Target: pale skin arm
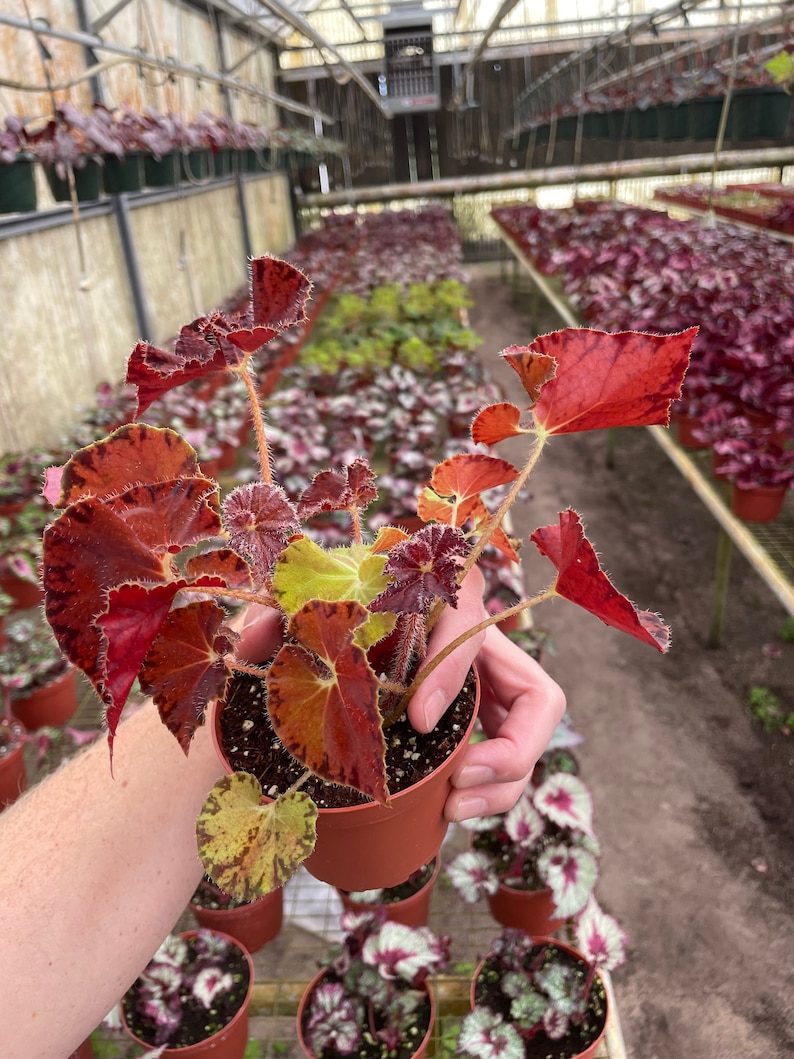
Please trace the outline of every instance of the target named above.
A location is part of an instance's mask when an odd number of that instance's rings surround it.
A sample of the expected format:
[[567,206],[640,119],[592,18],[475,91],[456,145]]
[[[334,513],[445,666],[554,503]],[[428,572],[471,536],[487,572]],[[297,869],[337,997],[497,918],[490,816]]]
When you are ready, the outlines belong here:
[[[121,725],[114,746],[114,777],[110,773],[106,742],[98,741],[0,815],[0,1019],[4,1059],[60,1059],[78,1047],[129,987],[182,913],[203,872],[196,852],[195,821],[207,794],[222,771],[212,744],[209,723],[197,732],[187,759],[149,703]],[[476,653],[483,685],[481,719],[489,741],[470,747],[453,780],[456,785],[445,812],[450,820],[501,811],[513,805],[565,708],[562,692],[525,654],[494,629],[462,646],[423,683],[411,703],[410,716],[417,729],[427,730],[453,699]],[[462,590],[459,609],[445,613],[432,638],[431,652],[483,615],[480,581],[471,576]],[[242,654],[252,660],[269,656],[277,626],[272,617],[259,615],[244,629]]]

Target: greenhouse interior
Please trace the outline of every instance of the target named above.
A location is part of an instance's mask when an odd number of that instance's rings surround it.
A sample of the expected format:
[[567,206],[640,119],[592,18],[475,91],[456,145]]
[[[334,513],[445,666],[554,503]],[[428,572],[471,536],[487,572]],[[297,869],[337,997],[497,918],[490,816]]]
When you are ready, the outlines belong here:
[[794,1046],[794,4],[732,0],[256,0],[11,0],[0,13],[0,366],[0,924],[0,1059],[156,1058],[282,1059],[787,1059]]

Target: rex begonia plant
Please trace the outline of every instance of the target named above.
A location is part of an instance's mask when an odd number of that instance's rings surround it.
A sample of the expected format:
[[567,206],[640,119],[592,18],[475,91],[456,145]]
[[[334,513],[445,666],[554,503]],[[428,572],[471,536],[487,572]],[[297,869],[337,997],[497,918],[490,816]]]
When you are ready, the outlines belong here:
[[551,773],[539,786],[529,785],[513,807],[505,814],[466,821],[461,825],[473,832],[472,847],[456,855],[446,867],[447,874],[458,895],[469,904],[485,895],[495,893],[500,883],[524,890],[550,889],[557,917],[566,919],[581,912],[591,895],[598,877],[598,844],[592,829],[592,795],[582,780],[568,772]]
[[[61,512],[44,533],[43,579],[46,615],[66,655],[86,674],[103,701],[111,753],[122,711],[136,679],[186,754],[209,703],[224,700],[234,675],[247,672],[266,677],[267,709],[262,738],[276,738],[307,771],[289,790],[264,793],[257,778],[243,771],[216,783],[200,818],[199,843],[206,870],[222,888],[245,900],[282,884],[314,848],[317,807],[299,786],[312,775],[329,784],[349,786],[375,802],[390,805],[384,733],[403,714],[420,681],[461,643],[488,625],[557,595],[579,603],[605,622],[665,652],[670,633],[658,615],[638,609],[612,587],[573,509],[561,512],[558,523],[536,529],[530,538],[557,570],[547,588],[471,628],[420,670],[428,635],[444,606],[456,606],[458,589],[489,543],[517,563],[517,551],[501,524],[551,436],[582,430],[668,422],[670,402],[679,394],[696,328],[668,336],[567,328],[502,352],[528,394],[528,411],[508,402],[491,403],[474,417],[470,437],[482,449],[442,459],[418,498],[417,513],[426,525],[411,535],[390,525],[370,536],[361,515],[377,495],[375,476],[366,458],[318,473],[294,504],[272,475],[266,422],[252,369],[255,362],[268,369],[268,342],[303,322],[311,285],[302,271],[269,255],[251,260],[251,301],[239,314],[211,313],[183,327],[172,351],[139,341],[129,359],[127,381],[138,388],[138,416],[173,387],[221,372],[246,387],[258,448],[259,478],[220,497],[218,484],[203,474],[193,447],[175,430],[130,423],[74,453],[62,468],[49,470],[44,494]],[[285,640],[266,667],[253,667],[236,653],[237,637],[228,624],[230,606],[268,604],[283,615]],[[302,524],[329,510],[348,514],[351,543],[326,549],[303,533]],[[488,448],[514,436],[533,442],[523,469],[491,454]],[[491,513],[482,495],[500,487],[504,498]]]
[[424,984],[429,975],[443,970],[448,963],[450,938],[437,936],[426,926],[414,927],[387,920],[384,908],[376,908],[371,911],[344,911],[340,923],[345,936],[331,951],[323,978],[310,990],[301,1028],[304,1039],[315,1059],[350,1054],[387,1057],[414,1054],[429,1026],[430,1004]]
[[476,976],[473,1010],[462,1020],[457,1052],[468,1059],[526,1059],[550,1055],[573,1059],[596,1041],[606,1021],[606,993],[597,972],[613,970],[624,962],[627,939],[620,925],[591,899],[576,923],[576,956],[551,939],[534,939],[515,928],[506,928],[496,940]]

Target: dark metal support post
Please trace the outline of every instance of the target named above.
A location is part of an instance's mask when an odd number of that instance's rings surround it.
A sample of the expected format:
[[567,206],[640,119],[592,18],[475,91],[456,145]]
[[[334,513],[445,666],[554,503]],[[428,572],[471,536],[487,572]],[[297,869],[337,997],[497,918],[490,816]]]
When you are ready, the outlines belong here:
[[154,339],[138,262],[136,250],[129,221],[129,208],[126,193],[112,196],[114,214],[116,218],[120,241],[137,323],[140,336],[147,341],[153,341]]

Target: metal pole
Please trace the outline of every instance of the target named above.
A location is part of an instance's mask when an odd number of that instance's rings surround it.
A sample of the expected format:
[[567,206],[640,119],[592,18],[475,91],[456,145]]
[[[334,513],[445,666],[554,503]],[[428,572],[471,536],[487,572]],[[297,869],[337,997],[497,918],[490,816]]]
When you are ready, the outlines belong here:
[[[477,176],[446,178],[434,181],[406,182],[318,194],[298,194],[298,206],[320,207],[382,201],[391,199],[435,197],[459,193],[537,187],[588,181],[617,180],[633,177],[703,172],[710,172],[714,162],[712,152],[652,159],[628,160],[579,166],[561,166],[542,169],[515,171]],[[727,151],[720,155],[719,168],[723,170],[794,164],[794,146],[751,151]]]
[[136,251],[129,220],[129,210],[127,194],[112,195],[113,206],[134,309],[139,333],[144,340],[153,341],[153,333]]

